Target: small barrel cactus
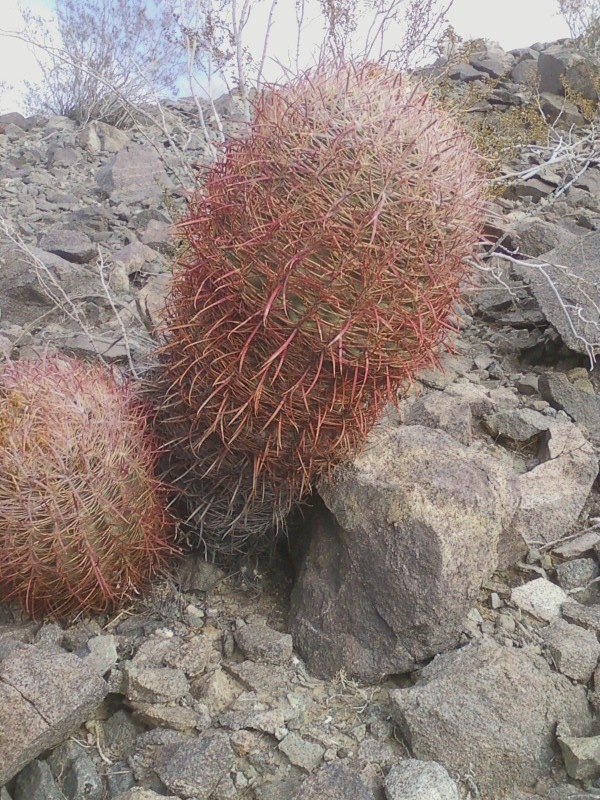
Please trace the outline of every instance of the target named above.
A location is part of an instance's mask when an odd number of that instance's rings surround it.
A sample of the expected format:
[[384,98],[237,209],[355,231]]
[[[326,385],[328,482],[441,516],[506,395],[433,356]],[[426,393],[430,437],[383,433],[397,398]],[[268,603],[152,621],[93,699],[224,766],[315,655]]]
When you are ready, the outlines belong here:
[[335,64],[304,74],[285,86],[268,88],[259,95],[248,137],[228,143],[223,161],[213,167],[206,182],[190,203],[189,214],[181,226],[188,248],[176,273],[168,306],[162,363],[169,385],[165,402],[171,420],[187,431],[179,443],[196,454],[197,467],[204,473],[203,497],[195,498],[201,513],[210,483],[218,488],[221,463],[239,456],[250,471],[247,490],[249,507],[265,495],[282,496],[282,511],[349,453],[359,448],[382,408],[424,366],[434,364],[436,350],[451,326],[451,310],[481,230],[483,204],[475,154],[456,124],[431,101],[423,89],[383,66]]
[[69,616],[82,610],[100,613],[117,605],[146,585],[154,571],[163,564],[173,548],[169,543],[169,521],[165,509],[165,489],[154,477],[156,450],[147,428],[145,411],[126,383],[120,385],[103,367],[65,358],[49,357],[36,361],[6,363],[0,370],[0,601],[17,600],[31,615]]

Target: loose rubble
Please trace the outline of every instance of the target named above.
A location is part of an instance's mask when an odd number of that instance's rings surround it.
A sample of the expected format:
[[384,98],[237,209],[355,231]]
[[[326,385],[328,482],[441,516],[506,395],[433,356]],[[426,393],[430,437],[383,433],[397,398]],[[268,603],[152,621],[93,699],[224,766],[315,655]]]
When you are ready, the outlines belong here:
[[[471,110],[472,119],[525,106],[538,80],[540,107],[559,128],[571,158],[549,165],[542,145],[508,161],[492,201],[483,270],[476,273],[468,304],[457,308],[458,332],[439,369],[427,370],[373,434],[374,446],[357,457],[290,530],[290,551],[270,565],[229,577],[195,553],[184,557],[175,576],[114,618],[80,619],[66,625],[30,621],[11,608],[0,607],[0,800],[187,800],[318,800],[335,797],[362,800],[583,800],[600,797],[600,581],[600,369],[593,361],[599,355],[600,163],[596,152],[577,175],[569,167],[577,153],[592,153],[593,133],[579,103],[564,97],[565,80],[580,97],[597,102],[596,62],[567,40],[508,52],[486,42],[446,72],[453,88],[476,87],[482,98]],[[184,100],[168,104],[170,146],[158,124],[120,130],[96,121],[80,128],[66,118],[0,114],[0,352],[25,359],[53,349],[144,371],[178,245],[175,224],[194,168],[210,162],[210,150],[194,130],[194,103]],[[229,132],[241,125],[234,96],[216,102]]]

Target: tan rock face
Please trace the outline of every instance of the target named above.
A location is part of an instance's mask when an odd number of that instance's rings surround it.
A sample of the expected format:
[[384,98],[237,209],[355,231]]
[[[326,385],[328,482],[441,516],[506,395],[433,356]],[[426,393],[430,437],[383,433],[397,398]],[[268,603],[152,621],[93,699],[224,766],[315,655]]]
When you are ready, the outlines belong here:
[[387,673],[410,671],[417,663],[457,645],[465,618],[483,581],[492,574],[498,563],[498,543],[515,510],[518,497],[515,478],[510,469],[475,450],[463,446],[444,433],[417,425],[397,428],[380,428],[375,432],[362,453],[333,485],[321,487],[325,506],[315,513],[309,524],[310,541],[292,597],[291,626],[296,645],[314,673],[329,677],[341,669],[362,680],[373,680]]

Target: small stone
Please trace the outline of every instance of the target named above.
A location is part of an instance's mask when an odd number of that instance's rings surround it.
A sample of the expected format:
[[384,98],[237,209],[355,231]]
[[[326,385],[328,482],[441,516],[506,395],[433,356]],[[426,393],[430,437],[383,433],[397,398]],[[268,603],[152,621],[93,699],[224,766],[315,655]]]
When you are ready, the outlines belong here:
[[245,657],[257,661],[264,661],[276,665],[286,665],[292,657],[293,648],[291,635],[280,633],[263,624],[247,624],[235,631],[235,641]]
[[534,396],[538,394],[538,376],[533,373],[529,373],[517,379],[517,380],[515,385],[519,393],[525,396]]
[[568,559],[577,558],[594,549],[600,542],[600,533],[596,531],[588,531],[553,548],[552,552],[556,555]]
[[547,418],[532,409],[527,408],[511,411],[499,411],[486,417],[483,422],[487,429],[493,436],[508,439],[514,442],[522,443],[527,442],[547,430],[550,424]]
[[166,796],[162,794],[158,794],[152,790],[139,787],[133,787],[124,793],[117,796],[114,800],[181,800],[177,796],[171,795]]
[[136,784],[133,774],[126,761],[118,761],[109,765],[106,774],[107,787],[110,796],[113,800],[118,796],[120,796]]
[[600,655],[600,645],[595,634],[576,625],[569,623],[562,619],[557,619],[540,632],[548,647],[551,655],[558,670],[565,675],[581,683],[587,683],[594,672]]
[[36,644],[53,645],[60,647],[62,646],[65,634],[64,630],[57,623],[45,623],[40,629],[35,636],[34,640]]
[[456,440],[466,445],[470,444],[472,440],[472,413],[470,404],[467,398],[460,395],[454,395],[448,392],[438,392],[434,391],[419,398],[410,404],[403,419],[404,424],[411,425],[423,425],[427,427],[443,430]]
[[84,748],[73,740],[69,740],[53,750],[47,760],[49,766],[64,796],[69,800],[101,800],[103,793],[102,781],[99,776],[94,763]]
[[191,628],[201,628],[204,624],[205,615],[203,610],[192,604],[189,604],[185,610],[186,621]]
[[286,755],[288,759],[293,765],[310,772],[317,768],[322,761],[325,750],[322,746],[308,741],[296,733],[290,733],[278,744],[278,749]]
[[188,677],[192,678],[204,673],[210,664],[215,664],[219,659],[219,648],[221,633],[216,629],[206,625],[200,634],[166,653],[164,660],[165,665],[183,671]]
[[125,668],[126,692],[127,699],[134,702],[149,703],[163,703],[178,700],[189,695],[189,686],[186,676],[182,670],[163,667],[155,668],[138,668],[129,662]]
[[53,147],[49,148],[47,165],[49,168],[54,167],[71,167],[78,163],[81,157],[81,153],[74,147],[66,146],[68,147]]
[[236,699],[231,708],[221,713],[218,718],[220,725],[234,731],[243,728],[248,728],[275,735],[284,727],[287,718],[291,716],[291,708],[281,703],[276,707],[260,701],[255,692],[244,692]]
[[242,688],[238,682],[225,673],[223,669],[217,668],[211,674],[204,686],[203,699],[209,709],[211,715],[215,716],[231,705],[238,696],[242,694]]
[[125,758],[133,751],[138,735],[142,732],[143,728],[134,721],[129,714],[123,710],[119,710],[102,723],[103,736],[110,755],[114,758]]
[[161,667],[165,665],[164,662],[167,654],[177,649],[182,641],[180,637],[175,637],[172,630],[165,628],[158,628],[150,637],[145,639],[136,651],[131,663],[137,668],[148,667]]
[[91,758],[85,752],[70,764],[69,768],[59,781],[63,793],[68,800],[102,800],[103,796],[103,788],[102,781]]
[[102,635],[91,638],[87,644],[89,655],[85,656],[85,660],[89,667],[98,675],[102,677],[116,665],[118,657],[116,646],[116,641],[114,635]]
[[197,738],[190,739],[173,745],[165,745],[159,748],[155,756],[155,769],[160,778],[169,790],[177,793],[184,797],[193,797],[197,800],[207,800],[212,797],[220,782],[227,776],[234,765],[234,754],[227,735],[220,730]]
[[562,615],[564,619],[575,624],[592,631],[597,635],[600,634],[600,605],[586,606],[578,602],[570,601],[563,605],[562,610]]
[[13,792],[14,800],[63,800],[64,796],[58,787],[55,782],[48,764],[42,761],[35,760],[26,766],[18,775]]
[[282,693],[289,685],[288,675],[282,667],[246,660],[238,664],[232,664],[228,666],[229,673],[243,684],[249,691],[253,691],[266,699],[273,698]]
[[43,250],[54,254],[70,262],[82,264],[87,263],[97,255],[97,250],[96,246],[87,235],[79,231],[64,229],[55,229],[43,235],[40,240],[39,247]]
[[143,703],[133,703],[132,708],[135,719],[144,724],[150,727],[163,727],[179,731],[188,731],[199,728],[201,722],[196,712],[190,708],[178,705],[167,705]]
[[566,412],[581,427],[587,432],[590,439],[600,445],[600,397],[586,390],[582,390],[573,385],[564,374],[548,372],[540,376],[539,383],[540,392],[543,399],[549,401],[554,408]]
[[567,591],[577,600],[584,603],[598,595],[598,591],[600,587],[596,584],[588,585],[600,575],[600,568],[595,560],[591,558],[579,558],[556,565],[556,578],[561,587]]
[[385,779],[385,791],[387,800],[441,800],[461,800],[457,786],[443,766],[433,761],[423,761],[416,759],[408,759],[393,766]]
[[547,621],[560,617],[563,604],[570,599],[564,590],[544,578],[538,578],[512,590],[511,595],[511,602],[520,609],[534,616]]
[[502,613],[497,616],[496,622],[496,627],[500,630],[509,635],[514,633],[516,629],[516,623],[514,617],[509,613]]
[[323,767],[305,779],[298,790],[290,794],[288,790],[282,795],[273,796],[273,800],[277,798],[296,800],[331,800],[335,799],[344,800],[376,800],[373,792],[365,785],[357,771],[353,770],[343,762],[337,761],[323,766]]
[[223,578],[225,574],[222,569],[204,560],[200,553],[193,553],[182,557],[179,563],[178,570],[178,580],[182,591],[207,593],[212,591]]
[[562,735],[559,725],[557,736],[562,753],[568,775],[572,778],[578,780],[592,780],[600,776],[600,736],[586,737],[573,737],[566,735]]

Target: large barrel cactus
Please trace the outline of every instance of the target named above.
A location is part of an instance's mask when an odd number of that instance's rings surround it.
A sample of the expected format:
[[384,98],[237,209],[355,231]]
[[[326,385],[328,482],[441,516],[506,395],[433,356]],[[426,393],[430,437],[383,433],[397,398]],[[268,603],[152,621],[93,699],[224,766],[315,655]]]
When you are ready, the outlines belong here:
[[[470,144],[451,119],[431,102],[424,90],[380,65],[333,65],[319,67],[284,86],[265,89],[257,99],[248,136],[227,143],[223,161],[214,166],[192,200],[182,228],[187,247],[176,273],[167,309],[166,340],[161,357],[166,392],[163,418],[180,452],[172,461],[175,479],[189,496],[189,512],[212,543],[253,532],[253,514],[258,521],[254,531],[283,517],[291,504],[347,454],[360,447],[384,404],[424,366],[435,362],[435,352],[451,325],[450,316],[470,256],[479,238],[482,218],[481,184]],[[237,486],[237,502],[227,505],[229,487]]]
[[0,601],[17,600],[30,614],[66,616],[82,611],[99,612],[112,608],[142,588],[173,549],[169,544],[169,524],[165,509],[165,488],[153,477],[157,451],[149,435],[145,412],[127,384],[120,384],[100,366],[69,359],[48,357],[39,361],[7,363],[0,370]]

